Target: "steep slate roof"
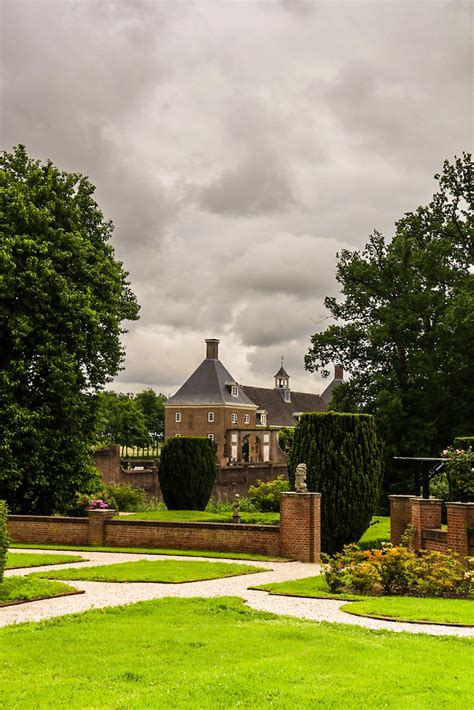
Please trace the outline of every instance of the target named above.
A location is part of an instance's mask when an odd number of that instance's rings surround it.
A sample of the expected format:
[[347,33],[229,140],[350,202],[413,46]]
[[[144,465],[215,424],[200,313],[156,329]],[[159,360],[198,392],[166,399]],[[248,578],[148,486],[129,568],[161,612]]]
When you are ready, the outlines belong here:
[[214,404],[255,405],[243,391],[242,387],[238,386],[238,397],[231,396],[230,384],[237,384],[231,375],[218,359],[206,358],[173,397],[169,398],[166,404]]
[[334,378],[325,389],[322,393],[321,397],[325,404],[327,404],[331,401],[335,388],[339,385],[344,382],[344,379]]
[[320,395],[295,392],[291,391],[291,402],[285,402],[278,389],[273,389],[256,387],[242,386],[245,393],[259,408],[267,411],[267,422],[269,426],[295,426],[296,421],[293,415],[296,412],[305,412],[324,411],[327,407]]

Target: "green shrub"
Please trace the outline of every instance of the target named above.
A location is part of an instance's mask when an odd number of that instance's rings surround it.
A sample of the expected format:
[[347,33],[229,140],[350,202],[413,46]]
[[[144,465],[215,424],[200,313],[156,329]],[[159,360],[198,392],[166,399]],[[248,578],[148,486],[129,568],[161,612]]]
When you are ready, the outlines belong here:
[[175,437],[168,440],[163,447],[159,472],[160,487],[165,502],[169,510],[204,510],[208,503],[217,472],[216,461],[216,448],[214,442],[204,437]]
[[294,440],[289,460],[289,484],[294,488],[296,466],[300,463],[307,463],[307,490],[321,492],[321,524],[322,550],[331,554],[342,549],[344,545],[359,540],[369,525],[377,506],[382,474],[381,446],[376,435],[374,419],[371,415],[330,412],[304,414],[296,427]]
[[105,486],[105,491],[108,500],[111,499],[115,502],[114,508],[119,511],[130,512],[141,511],[146,501],[146,493],[143,488],[136,486],[132,486],[127,483],[116,484],[112,483]]
[[289,484],[282,474],[275,479],[267,483],[257,479],[257,486],[249,486],[248,497],[251,503],[257,511],[264,512],[280,512],[280,494],[289,490]]
[[474,450],[474,436],[460,436],[455,438],[453,444],[454,448],[467,449],[471,446]]
[[294,433],[294,427],[284,427],[278,431],[278,438],[280,447],[284,452],[289,453],[291,449],[293,443]]
[[8,508],[5,501],[0,500],[0,583],[2,580],[5,566],[8,547],[10,541],[8,533],[7,523],[8,513]]
[[394,595],[460,597],[471,596],[474,592],[473,573],[466,570],[457,554],[445,554],[423,550],[415,552],[402,546],[394,547],[388,543],[383,549],[361,550],[355,545],[344,546],[343,551],[331,557],[327,555],[322,556],[325,577],[330,590],[334,592],[351,592]]

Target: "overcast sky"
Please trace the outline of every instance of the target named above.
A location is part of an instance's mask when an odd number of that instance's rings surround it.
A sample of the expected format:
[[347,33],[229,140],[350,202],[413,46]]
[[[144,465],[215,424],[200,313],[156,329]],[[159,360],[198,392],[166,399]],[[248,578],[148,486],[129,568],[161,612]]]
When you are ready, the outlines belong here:
[[50,159],[60,168],[84,173],[95,184],[98,203],[117,226],[112,242],[127,271],[141,306],[141,318],[124,337],[127,353],[124,370],[111,386],[120,391],[138,391],[148,386],[173,394],[204,357],[204,338],[220,337],[220,358],[239,383],[271,387],[283,354],[293,389],[317,392],[328,383],[303,370],[311,334],[327,325],[323,296],[338,293],[334,275],[337,250],[363,247],[374,227],[390,237],[395,219],[428,200],[436,187],[432,178],[444,161],[472,147],[472,2],[418,0],[305,2],[301,0],[167,2],[132,0],[2,0],[2,63],[1,143],[4,150],[23,142],[33,158]]

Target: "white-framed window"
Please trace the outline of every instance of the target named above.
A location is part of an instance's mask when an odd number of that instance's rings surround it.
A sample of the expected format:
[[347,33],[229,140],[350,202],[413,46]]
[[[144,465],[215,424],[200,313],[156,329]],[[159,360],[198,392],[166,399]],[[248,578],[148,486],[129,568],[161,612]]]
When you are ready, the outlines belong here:
[[237,414],[232,412],[231,419],[232,424],[236,424],[237,422]]
[[212,433],[210,433],[207,435],[208,439],[209,439],[213,441],[214,441],[214,434]]
[[249,414],[245,414],[244,416],[244,420],[245,424],[249,424],[250,422],[250,416]]
[[236,385],[231,385],[231,396],[236,397],[238,396],[238,386]]
[[180,423],[181,421],[181,412],[176,412],[175,415],[175,421],[176,423]]
[[214,412],[212,411],[210,412],[208,412],[208,421],[209,423],[213,423],[214,421]]
[[267,424],[267,415],[266,413],[262,413],[260,418],[262,426]]
[[180,435],[181,434],[177,433],[176,432],[175,437],[180,437]]

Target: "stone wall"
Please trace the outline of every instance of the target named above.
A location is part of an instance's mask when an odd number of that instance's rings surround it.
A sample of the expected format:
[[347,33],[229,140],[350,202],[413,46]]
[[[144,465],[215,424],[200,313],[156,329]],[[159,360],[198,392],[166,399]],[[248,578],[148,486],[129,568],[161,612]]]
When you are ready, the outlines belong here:
[[227,552],[243,552],[268,555],[278,555],[307,562],[317,562],[320,558],[320,494],[289,493],[282,495],[282,513],[280,526],[215,523],[188,523],[129,520],[125,517],[112,519],[114,511],[89,511],[87,518],[75,518],[36,516],[20,516],[14,515],[9,517],[9,531],[13,542],[37,544],[94,545],[117,547],[138,547],[204,550]]

